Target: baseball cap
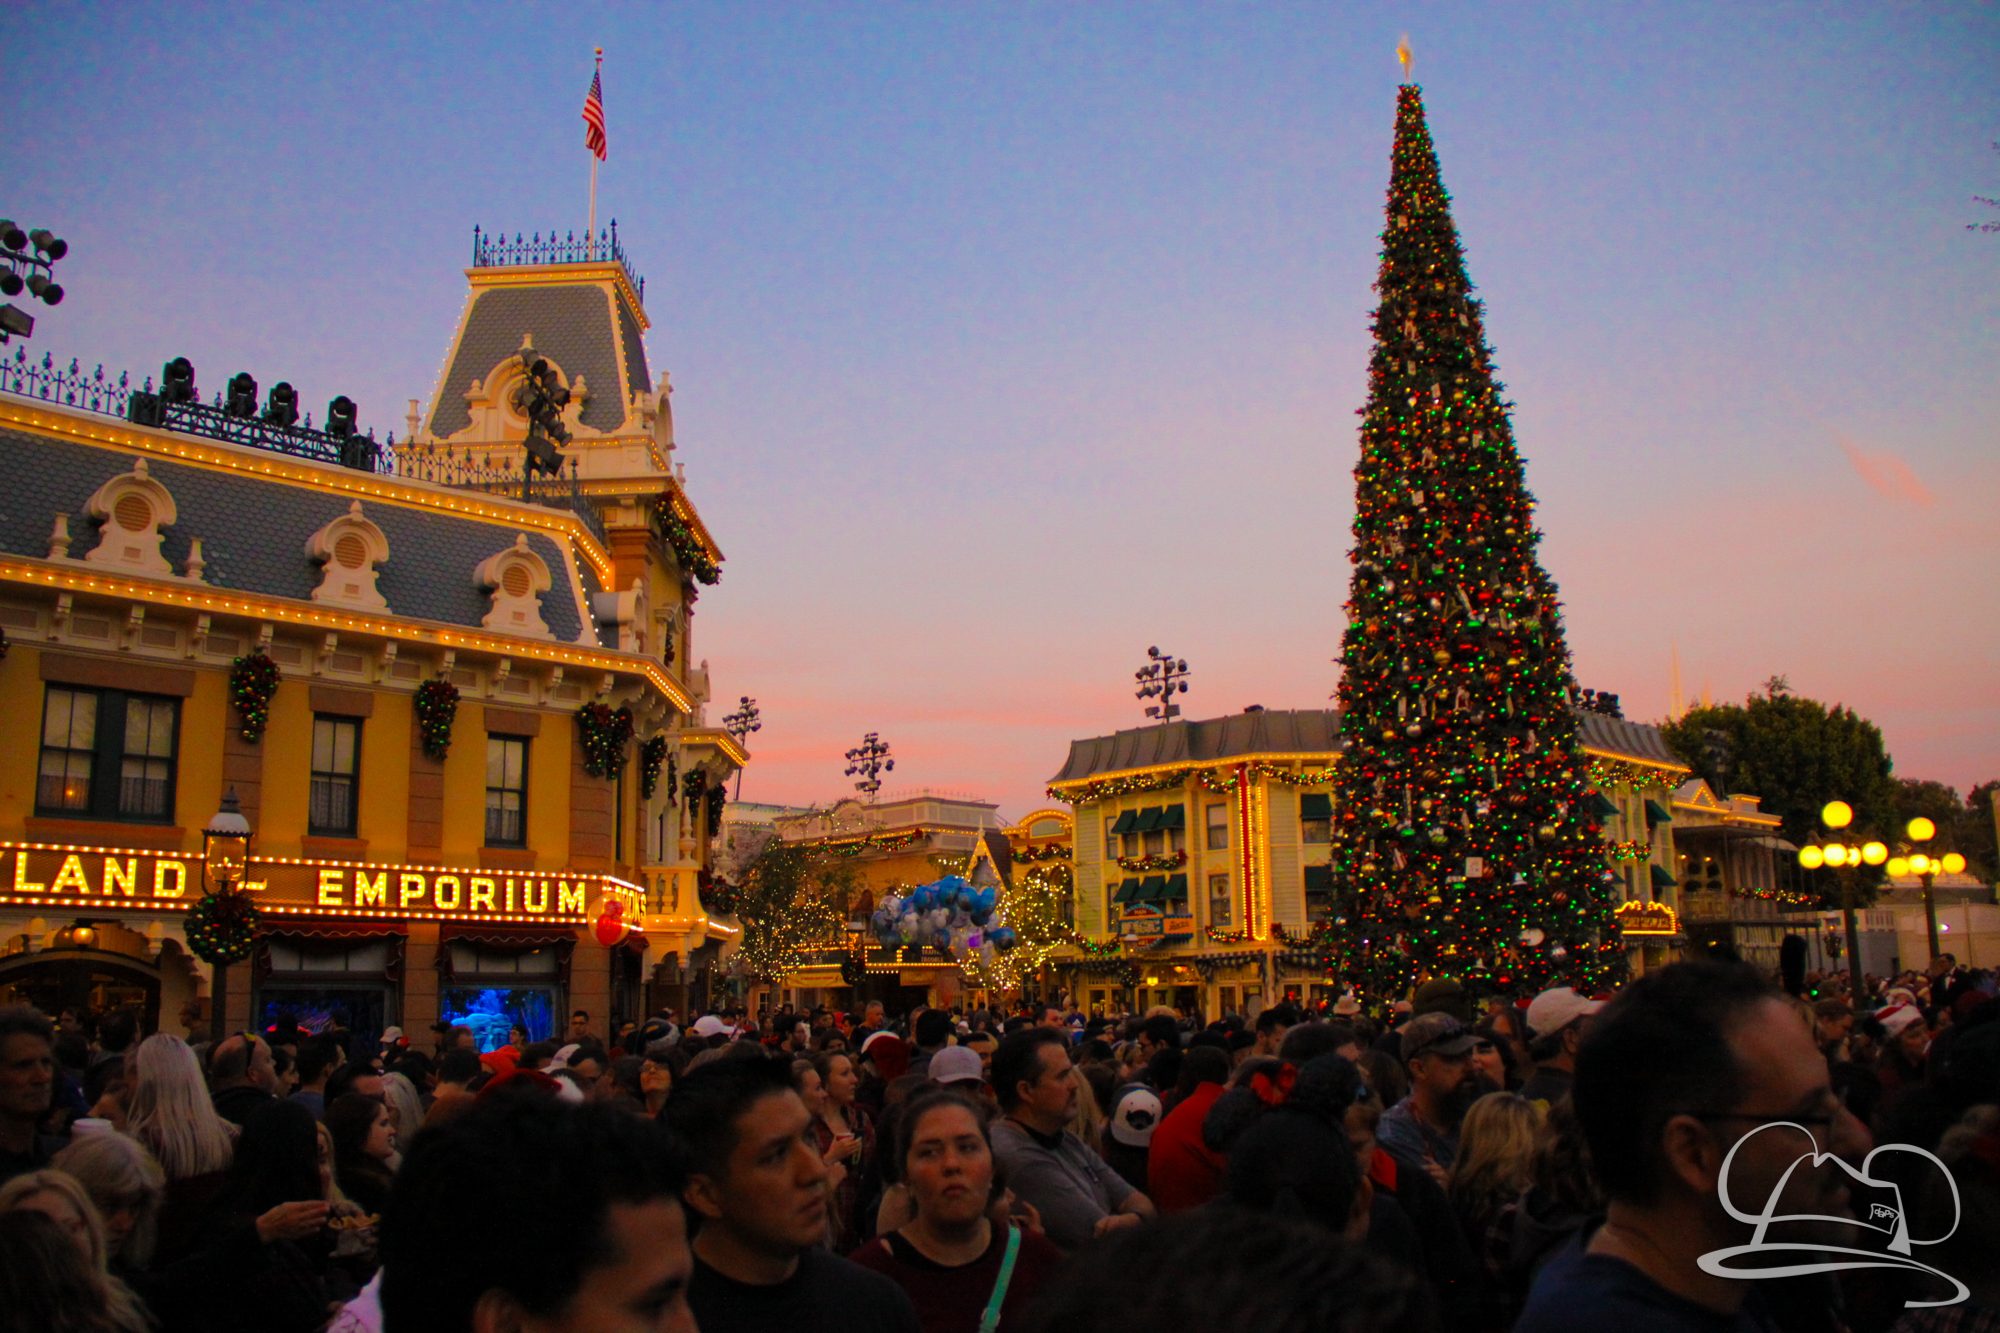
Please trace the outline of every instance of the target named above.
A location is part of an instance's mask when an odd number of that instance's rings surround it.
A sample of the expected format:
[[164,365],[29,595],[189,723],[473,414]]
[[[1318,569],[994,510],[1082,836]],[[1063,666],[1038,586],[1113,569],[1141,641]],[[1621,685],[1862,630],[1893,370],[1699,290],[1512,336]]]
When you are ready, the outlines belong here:
[[711,1014],[703,1016],[696,1021],[690,1030],[691,1035],[703,1038],[709,1038],[727,1033],[730,1027],[719,1016]]
[[983,1081],[984,1073],[983,1064],[979,1052],[963,1046],[948,1046],[933,1054],[928,1068],[930,1081],[941,1084],[950,1084],[966,1081]]
[[1446,977],[1437,977],[1425,982],[1414,991],[1412,1009],[1415,1014],[1421,1015],[1433,1012],[1446,1012],[1463,1020],[1469,1017],[1468,998],[1459,981]]
[[380,1040],[383,1045],[400,1045],[405,1043],[405,1037],[403,1031],[400,1027],[391,1025],[385,1028],[382,1032]]
[[1414,1018],[1401,1031],[1401,1056],[1406,1062],[1422,1055],[1453,1057],[1469,1053],[1478,1040],[1457,1018],[1447,1013],[1433,1011]]
[[1163,1108],[1161,1100],[1153,1090],[1141,1084],[1132,1084],[1122,1090],[1118,1096],[1111,1122],[1111,1132],[1116,1142],[1129,1147],[1148,1147],[1155,1128],[1162,1118]]
[[1537,1038],[1547,1036],[1561,1030],[1579,1018],[1600,1011],[1604,1002],[1589,1000],[1568,986],[1544,990],[1532,1000],[1527,1009],[1526,1020],[1530,1032]]

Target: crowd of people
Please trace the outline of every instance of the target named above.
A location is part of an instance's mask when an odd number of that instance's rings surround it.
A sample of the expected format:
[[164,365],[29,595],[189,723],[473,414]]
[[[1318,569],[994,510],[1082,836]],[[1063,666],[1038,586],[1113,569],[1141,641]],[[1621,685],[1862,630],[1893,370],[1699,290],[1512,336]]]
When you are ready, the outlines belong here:
[[[238,1032],[207,1043],[142,1031],[130,1012],[52,1020],[27,1007],[0,1009],[0,1330],[187,1331],[647,1330],[1109,1333],[1137,1329],[1688,1333],[1951,1333],[2000,1328],[2000,1006],[1993,974],[1959,968],[1900,978],[1866,1007],[1791,994],[1748,965],[1702,960],[1665,966],[1601,998],[1557,987],[1516,1003],[1434,977],[1375,1017],[1350,1000],[1307,1012],[1279,1003],[1252,1015],[1081,1015],[1062,1005],[964,1011],[665,1014],[600,1036],[580,1011],[558,1043],[517,1030],[492,1051],[448,1025],[421,1049],[393,1027],[365,1048],[342,1030]],[[1801,1263],[1893,1234],[1924,1248],[1920,1263]],[[1743,1275],[1767,1259],[1792,1275]],[[1795,1219],[1758,1232],[1756,1213]]]

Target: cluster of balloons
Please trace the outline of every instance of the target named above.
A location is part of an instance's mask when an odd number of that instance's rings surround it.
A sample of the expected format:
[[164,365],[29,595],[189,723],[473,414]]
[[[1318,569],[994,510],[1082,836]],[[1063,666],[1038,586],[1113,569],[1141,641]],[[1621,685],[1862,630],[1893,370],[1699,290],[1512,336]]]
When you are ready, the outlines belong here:
[[999,897],[997,887],[976,887],[963,877],[953,875],[916,888],[905,897],[889,892],[880,900],[871,919],[871,928],[883,946],[916,945],[951,949],[964,955],[976,954],[988,948],[1004,954],[1018,943],[1016,933],[1006,925],[991,926]]

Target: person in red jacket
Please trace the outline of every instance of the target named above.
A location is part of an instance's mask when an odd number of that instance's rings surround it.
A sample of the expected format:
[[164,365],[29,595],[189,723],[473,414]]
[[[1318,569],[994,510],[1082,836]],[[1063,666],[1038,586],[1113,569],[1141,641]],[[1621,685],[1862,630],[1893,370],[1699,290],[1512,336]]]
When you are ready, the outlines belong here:
[[1203,1143],[1202,1128],[1210,1108],[1223,1092],[1231,1071],[1230,1055],[1220,1048],[1203,1045],[1186,1049],[1176,1090],[1179,1100],[1154,1131],[1148,1150],[1147,1179],[1151,1195],[1161,1213],[1185,1211],[1205,1204],[1220,1194],[1226,1158]]

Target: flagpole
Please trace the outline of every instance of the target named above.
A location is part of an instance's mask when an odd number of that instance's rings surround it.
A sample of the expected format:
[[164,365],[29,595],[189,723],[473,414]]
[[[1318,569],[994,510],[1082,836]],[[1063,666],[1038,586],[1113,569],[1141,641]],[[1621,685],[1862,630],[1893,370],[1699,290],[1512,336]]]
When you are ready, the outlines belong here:
[[[594,151],[591,155],[591,175],[590,186],[588,240],[588,254],[594,262],[597,233],[595,222],[595,198],[597,185],[598,157]],[[601,77],[602,48],[595,48],[595,73]]]

